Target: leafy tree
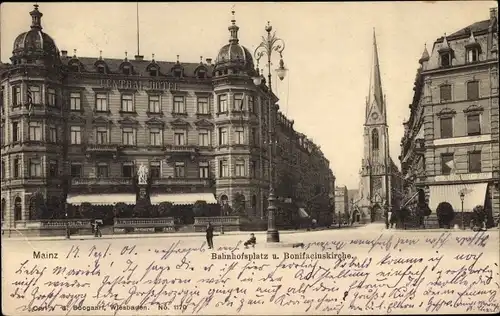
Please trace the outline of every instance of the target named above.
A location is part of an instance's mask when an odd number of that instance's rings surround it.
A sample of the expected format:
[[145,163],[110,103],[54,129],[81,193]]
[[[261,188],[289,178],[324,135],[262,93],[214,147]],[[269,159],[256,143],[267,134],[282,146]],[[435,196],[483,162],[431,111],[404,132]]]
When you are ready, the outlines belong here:
[[451,204],[447,202],[441,202],[438,206],[436,210],[436,212],[438,219],[439,227],[442,228],[450,228],[451,223],[455,217],[455,213]]
[[37,191],[30,198],[30,205],[29,209],[30,213],[30,218],[33,220],[39,220],[43,219],[47,212],[46,209],[47,209],[44,196],[41,192]]
[[140,198],[134,207],[133,211],[134,217],[147,218],[151,216],[151,205],[148,200],[147,198]]
[[161,202],[158,206],[158,216],[161,217],[173,217],[173,204],[170,202]]
[[195,217],[206,217],[210,215],[209,213],[209,209],[208,205],[206,201],[198,200],[200,201],[196,201],[193,206],[193,212]]
[[92,204],[87,202],[83,202],[80,206],[80,216],[81,218],[90,219],[94,218],[94,210]]
[[245,196],[239,192],[238,192],[233,195],[233,201],[232,215],[237,216],[244,216],[247,214],[246,209],[246,203]]

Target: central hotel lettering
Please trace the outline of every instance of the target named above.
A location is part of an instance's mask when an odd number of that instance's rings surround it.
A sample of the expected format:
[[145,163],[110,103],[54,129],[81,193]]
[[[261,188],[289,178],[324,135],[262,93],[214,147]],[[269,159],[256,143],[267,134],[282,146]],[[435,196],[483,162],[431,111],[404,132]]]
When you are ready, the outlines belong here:
[[100,85],[102,88],[123,89],[151,90],[177,90],[177,85],[175,82],[171,82],[163,80],[129,80],[121,79],[123,80],[107,79],[100,79]]

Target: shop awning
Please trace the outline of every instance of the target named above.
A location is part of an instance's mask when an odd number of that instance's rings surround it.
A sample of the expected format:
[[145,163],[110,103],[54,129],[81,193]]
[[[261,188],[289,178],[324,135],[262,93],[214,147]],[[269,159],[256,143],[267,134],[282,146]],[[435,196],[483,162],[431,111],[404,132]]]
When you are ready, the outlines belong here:
[[80,205],[85,202],[90,203],[94,205],[113,205],[121,202],[132,205],[136,203],[136,194],[118,193],[110,193],[108,194],[81,194],[69,195],[67,199],[67,203],[74,205]]
[[464,191],[465,197],[464,195],[463,208],[464,212],[471,212],[474,207],[478,205],[484,205],[488,183],[476,183],[472,184],[439,185],[430,186],[430,194],[429,205],[430,209],[435,211],[440,202],[449,202],[457,213],[462,210],[460,193]]
[[151,204],[156,205],[154,204],[159,204],[163,202],[169,202],[175,205],[189,205],[194,203],[199,200],[204,201],[208,204],[217,204],[217,201],[212,193],[193,193],[173,194],[166,193],[160,194],[151,195]]
[[304,218],[308,218],[309,216],[305,210],[304,208],[300,208],[298,209],[299,215],[300,217]]

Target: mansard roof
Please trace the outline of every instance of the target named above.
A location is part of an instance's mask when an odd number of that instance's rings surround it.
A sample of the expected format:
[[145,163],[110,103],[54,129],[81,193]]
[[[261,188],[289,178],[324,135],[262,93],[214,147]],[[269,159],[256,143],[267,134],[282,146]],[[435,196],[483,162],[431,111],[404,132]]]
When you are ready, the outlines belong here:
[[[160,76],[172,76],[171,70],[180,67],[183,69],[183,77],[196,77],[197,70],[200,66],[200,63],[191,63],[179,62],[181,63],[166,61],[161,61],[155,60],[155,65],[159,68]],[[145,77],[151,77],[149,70],[151,64],[151,60],[138,60],[130,59],[126,61],[134,68],[134,75]],[[109,70],[108,74],[122,74],[119,66],[123,64],[124,60],[120,58],[107,58],[103,57],[102,60],[107,66]],[[78,60],[84,69],[84,72],[92,73],[96,73],[99,71],[95,68],[95,64],[99,59],[99,57],[78,57]],[[201,65],[207,69],[206,77],[211,77],[213,69],[213,65]],[[61,58],[62,62],[67,65],[72,58],[68,57],[69,58]]]

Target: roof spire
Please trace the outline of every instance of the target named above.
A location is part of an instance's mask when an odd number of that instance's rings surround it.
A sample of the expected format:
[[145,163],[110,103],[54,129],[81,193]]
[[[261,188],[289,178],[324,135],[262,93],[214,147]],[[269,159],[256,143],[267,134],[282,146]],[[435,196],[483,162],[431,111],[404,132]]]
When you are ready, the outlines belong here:
[[102,60],[102,50],[100,50],[99,53],[99,60]]
[[238,36],[238,32],[239,28],[236,24],[234,7],[233,5],[233,10],[231,11],[232,15],[231,25],[227,28],[230,32],[230,37],[229,42],[233,44],[237,44],[239,41]]
[[375,103],[382,115],[385,111],[384,106],[384,100],[381,80],[380,67],[379,62],[377,45],[375,32],[375,28],[373,28],[373,61],[372,68],[370,76],[370,82],[367,106],[366,111],[366,115],[368,115],[372,105]]
[[419,58],[419,63],[422,64],[424,62],[428,61],[430,57],[426,47],[426,42],[424,45],[424,50],[420,59]]
[[32,16],[32,21],[31,28],[33,29],[37,29],[41,30],[42,28],[41,23],[41,19],[43,15],[38,9],[39,7],[40,6],[36,3],[34,6],[34,10],[30,12],[31,18]]

